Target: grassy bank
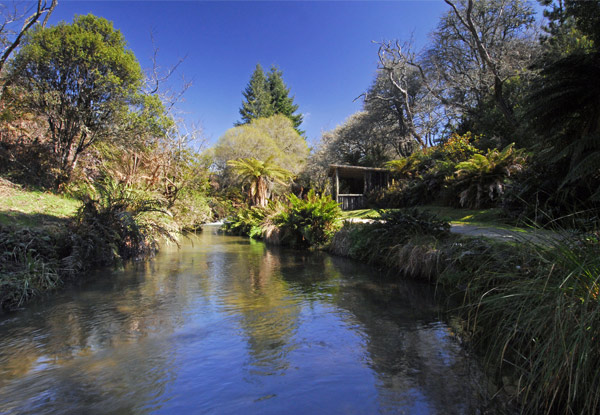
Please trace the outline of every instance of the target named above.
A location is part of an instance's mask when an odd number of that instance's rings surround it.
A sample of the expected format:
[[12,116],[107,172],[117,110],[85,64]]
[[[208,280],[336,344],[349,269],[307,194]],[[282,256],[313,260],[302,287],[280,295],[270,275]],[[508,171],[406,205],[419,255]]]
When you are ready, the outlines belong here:
[[59,195],[23,189],[2,179],[0,187],[0,309],[13,309],[21,306],[32,298],[61,286],[65,280],[78,277],[86,270],[94,267],[115,265],[127,259],[151,255],[156,251],[161,238],[175,240],[176,227],[162,211],[160,202],[125,187],[109,183],[97,186],[78,200]]
[[580,236],[566,235],[562,238],[538,239],[525,238],[508,243],[489,239],[459,236],[448,232],[448,223],[414,210],[411,214],[395,213],[386,217],[386,223],[346,224],[334,237],[330,247],[330,252],[387,267],[391,276],[419,278],[441,285],[461,306],[456,310],[464,319],[467,336],[474,349],[483,355],[490,372],[496,377],[496,383],[512,394],[525,413],[596,414],[600,409],[600,374],[597,369],[600,364],[600,300],[599,296],[600,252],[597,238],[593,235]]
[[24,190],[19,186],[0,178],[0,224],[7,226],[14,226],[24,228],[41,228],[56,225],[60,225],[73,218],[81,205],[81,201],[57,194],[35,190]]

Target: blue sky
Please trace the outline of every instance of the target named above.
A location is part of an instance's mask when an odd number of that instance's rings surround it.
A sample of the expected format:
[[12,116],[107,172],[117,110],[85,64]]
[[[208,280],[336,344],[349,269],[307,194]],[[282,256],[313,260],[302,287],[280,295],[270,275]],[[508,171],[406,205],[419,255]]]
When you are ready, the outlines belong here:
[[159,50],[159,63],[166,68],[186,56],[173,80],[178,82],[181,75],[193,82],[180,107],[187,122],[200,122],[209,141],[214,142],[239,119],[242,93],[257,62],[266,69],[274,63],[283,71],[284,78],[305,117],[303,127],[311,144],[317,143],[322,131],[332,129],[361,107],[360,101],[352,102],[370,85],[377,67],[377,46],[371,42],[394,39],[406,40],[413,36],[416,45],[421,48],[427,41],[427,37],[437,24],[439,16],[448,9],[443,0],[369,2],[273,1],[269,2],[189,1],[76,1],[60,0],[50,22],[71,21],[74,15],[92,13],[112,21],[117,29],[121,30],[142,66],[146,68],[151,65],[152,47],[150,36],[152,31]]

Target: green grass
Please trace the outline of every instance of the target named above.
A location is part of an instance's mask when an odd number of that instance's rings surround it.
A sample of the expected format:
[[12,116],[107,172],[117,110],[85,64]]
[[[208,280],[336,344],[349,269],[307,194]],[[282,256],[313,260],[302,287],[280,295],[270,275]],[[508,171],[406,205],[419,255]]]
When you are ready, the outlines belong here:
[[0,224],[21,227],[43,227],[51,225],[59,224],[74,216],[81,203],[77,200],[47,192],[25,190],[13,185],[9,185],[0,182]]
[[342,211],[342,219],[360,218],[361,219],[375,219],[380,217],[379,211],[372,209],[359,209],[361,210]]

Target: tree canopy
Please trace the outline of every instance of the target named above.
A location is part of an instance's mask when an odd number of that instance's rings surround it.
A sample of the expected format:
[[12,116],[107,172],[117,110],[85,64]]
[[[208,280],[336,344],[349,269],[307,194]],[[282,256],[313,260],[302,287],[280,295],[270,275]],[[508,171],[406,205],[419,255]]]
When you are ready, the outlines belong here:
[[253,158],[263,161],[271,157],[273,163],[296,174],[300,171],[309,152],[308,146],[303,138],[294,130],[292,121],[283,115],[279,114],[266,118],[253,119],[250,123],[231,128],[221,137],[213,149],[214,161],[217,168],[223,170],[227,167],[227,161],[243,158]]
[[227,163],[240,178],[243,184],[248,184],[248,194],[253,205],[261,207],[266,207],[274,183],[285,184],[294,174],[278,166],[272,162],[273,157],[270,157],[263,161],[252,158],[229,160]]
[[76,16],[72,24],[62,22],[55,26],[47,28],[38,27],[25,38],[21,49],[12,64],[9,76],[14,95],[27,111],[32,111],[46,120],[48,127],[48,138],[53,142],[53,148],[63,180],[68,179],[79,155],[95,142],[113,137],[120,120],[129,113],[130,105],[134,104],[140,90],[143,77],[139,63],[133,53],[129,50],[122,34],[108,20],[91,15]]

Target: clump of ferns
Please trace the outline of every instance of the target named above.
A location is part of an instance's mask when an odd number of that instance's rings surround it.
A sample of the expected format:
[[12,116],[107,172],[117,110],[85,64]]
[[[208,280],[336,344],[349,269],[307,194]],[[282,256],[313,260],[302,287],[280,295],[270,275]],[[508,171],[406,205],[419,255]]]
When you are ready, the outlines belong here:
[[107,265],[116,264],[124,260],[148,256],[155,253],[161,240],[177,242],[177,228],[165,206],[166,202],[157,195],[132,186],[117,182],[108,177],[104,177],[91,185],[79,195],[82,205],[77,214],[73,234],[73,253],[65,259],[65,267],[73,271],[85,268],[90,265]]

